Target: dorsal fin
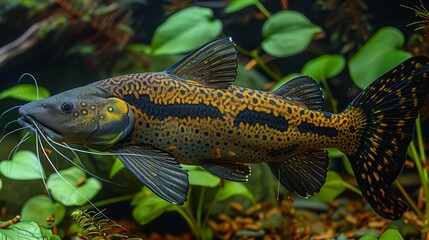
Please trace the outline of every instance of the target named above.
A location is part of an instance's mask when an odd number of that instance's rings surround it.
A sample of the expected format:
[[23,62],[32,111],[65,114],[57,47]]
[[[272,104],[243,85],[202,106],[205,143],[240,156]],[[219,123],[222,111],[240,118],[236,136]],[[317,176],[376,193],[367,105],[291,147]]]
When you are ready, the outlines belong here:
[[172,67],[164,71],[165,73],[174,75],[186,81],[191,81],[196,84],[208,87],[219,88],[228,88],[235,80],[237,73],[237,53],[234,43],[230,37],[223,38],[219,38],[207,43],[196,50],[190,53]]
[[323,93],[320,87],[316,82],[316,81],[311,78],[307,76],[302,76],[293,79],[286,83],[276,90],[273,93],[282,97],[298,101],[303,103],[307,108],[315,110],[321,110],[324,106],[324,102]]

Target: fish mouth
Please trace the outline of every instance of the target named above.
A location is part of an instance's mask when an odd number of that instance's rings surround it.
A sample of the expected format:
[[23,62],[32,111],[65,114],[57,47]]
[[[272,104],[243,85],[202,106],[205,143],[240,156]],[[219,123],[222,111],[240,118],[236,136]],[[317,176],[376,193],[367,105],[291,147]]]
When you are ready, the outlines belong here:
[[51,139],[53,140],[57,140],[62,138],[62,134],[61,134],[57,131],[39,122],[34,118],[29,115],[24,114],[26,115],[22,115],[22,117],[17,119],[17,122],[31,133],[36,136],[38,132],[39,133],[44,136],[46,136]]

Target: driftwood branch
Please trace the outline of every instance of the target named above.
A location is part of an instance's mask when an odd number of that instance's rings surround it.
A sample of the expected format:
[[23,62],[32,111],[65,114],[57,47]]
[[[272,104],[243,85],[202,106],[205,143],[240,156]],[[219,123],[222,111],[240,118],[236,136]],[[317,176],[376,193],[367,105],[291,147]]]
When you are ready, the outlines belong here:
[[0,67],[2,66],[10,60],[31,48],[42,40],[42,37],[38,34],[41,27],[49,21],[45,19],[34,24],[17,39],[7,44],[0,48]]

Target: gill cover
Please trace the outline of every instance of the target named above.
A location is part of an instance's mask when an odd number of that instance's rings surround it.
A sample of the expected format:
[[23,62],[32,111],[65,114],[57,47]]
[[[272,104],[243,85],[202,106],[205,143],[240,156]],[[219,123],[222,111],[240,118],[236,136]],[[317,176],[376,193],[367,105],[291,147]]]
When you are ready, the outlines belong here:
[[84,145],[94,149],[101,150],[105,150],[109,149],[116,143],[128,135],[133,128],[134,124],[134,115],[132,111],[128,106],[126,102],[118,98],[108,98],[104,108],[99,109],[98,116],[98,127],[93,133],[88,136],[87,141]]

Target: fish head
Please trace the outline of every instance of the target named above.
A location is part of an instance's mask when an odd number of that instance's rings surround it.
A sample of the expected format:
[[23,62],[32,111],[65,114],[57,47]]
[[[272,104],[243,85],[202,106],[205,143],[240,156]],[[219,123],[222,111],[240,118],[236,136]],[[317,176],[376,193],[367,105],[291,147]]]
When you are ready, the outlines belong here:
[[90,86],[81,87],[69,90],[47,98],[31,102],[24,105],[18,110],[22,117],[17,120],[22,126],[27,127],[30,132],[41,135],[57,142],[80,144],[99,151],[110,149],[116,143],[127,136],[133,128],[134,124],[134,114],[127,103],[119,98],[110,96],[100,89]]

